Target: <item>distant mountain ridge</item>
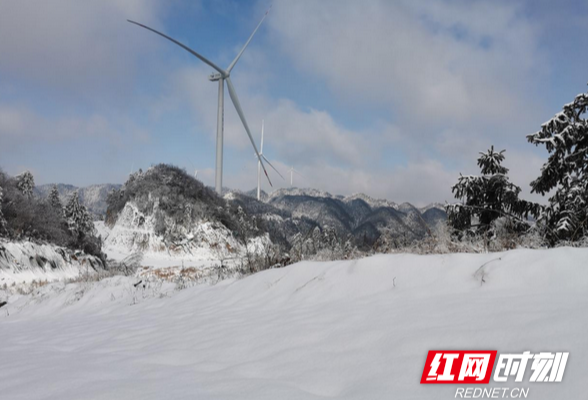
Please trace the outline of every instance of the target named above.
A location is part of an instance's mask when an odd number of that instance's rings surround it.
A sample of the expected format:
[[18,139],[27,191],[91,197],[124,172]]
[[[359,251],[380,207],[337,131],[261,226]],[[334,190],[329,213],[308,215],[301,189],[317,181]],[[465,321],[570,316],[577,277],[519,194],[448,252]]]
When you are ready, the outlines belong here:
[[[423,238],[440,223],[445,221],[447,217],[444,209],[439,203],[428,205],[421,210],[407,202],[400,204],[383,199],[375,199],[362,193],[347,196],[333,195],[327,192],[314,189],[284,188],[268,194],[262,193],[262,201],[256,200],[256,189],[247,192],[233,191],[225,194],[224,198],[228,201],[237,202],[247,213],[267,219],[274,236],[281,234],[287,237],[297,234],[303,234],[305,230],[317,227],[322,230],[334,230],[339,238],[351,238],[357,246],[372,246],[381,236],[408,241]],[[302,221],[306,221],[303,230],[300,226]]]

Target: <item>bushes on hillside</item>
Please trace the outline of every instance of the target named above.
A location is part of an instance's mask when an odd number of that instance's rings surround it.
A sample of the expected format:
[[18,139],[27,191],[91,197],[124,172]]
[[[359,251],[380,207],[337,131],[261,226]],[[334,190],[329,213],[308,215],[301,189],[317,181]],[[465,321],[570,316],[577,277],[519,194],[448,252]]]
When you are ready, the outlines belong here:
[[[15,178],[11,177],[0,171],[0,186],[2,193],[0,197],[0,236],[15,240],[27,240],[44,241],[69,248],[82,250],[89,254],[96,256],[104,260],[104,256],[101,250],[101,240],[97,237],[86,209],[80,205],[75,218],[49,199],[45,200],[33,196],[34,180],[30,172],[26,172]],[[76,225],[81,218],[85,221],[83,225]],[[77,229],[72,229],[74,225]]]

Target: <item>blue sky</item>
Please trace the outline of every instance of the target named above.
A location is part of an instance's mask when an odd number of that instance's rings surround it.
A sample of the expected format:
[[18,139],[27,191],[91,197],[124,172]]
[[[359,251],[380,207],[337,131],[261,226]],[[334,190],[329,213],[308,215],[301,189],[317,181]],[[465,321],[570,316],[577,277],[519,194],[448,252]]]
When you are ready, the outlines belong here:
[[[450,189],[460,173],[475,174],[477,153],[491,146],[505,149],[511,177],[529,198],[528,183],[537,176],[547,153],[526,143],[525,135],[535,131],[578,93],[585,91],[588,80],[588,2],[512,1],[299,1],[275,1],[271,12],[231,75],[257,142],[262,119],[266,120],[265,153],[285,175],[291,165],[305,175],[295,184],[347,195],[356,192],[419,204],[452,199]],[[196,1],[130,0],[26,2],[0,1],[0,168],[13,175],[28,169],[34,173],[37,183],[63,182],[78,185],[124,181],[130,171],[164,161],[199,173],[199,178],[212,185],[214,180],[217,86],[205,78],[212,70],[174,44],[126,22],[130,18],[164,31],[226,68],[271,3],[267,1]],[[256,185],[256,165],[251,146],[226,94],[224,185],[248,190]],[[276,188],[290,184],[272,175]]]

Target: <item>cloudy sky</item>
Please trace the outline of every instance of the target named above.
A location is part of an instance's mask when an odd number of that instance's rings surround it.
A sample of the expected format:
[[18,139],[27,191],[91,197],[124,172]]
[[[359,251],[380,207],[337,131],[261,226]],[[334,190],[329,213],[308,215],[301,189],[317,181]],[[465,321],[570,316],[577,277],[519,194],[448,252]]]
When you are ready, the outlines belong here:
[[[475,174],[477,153],[492,146],[506,150],[506,164],[511,170],[511,178],[531,199],[528,188],[547,156],[544,149],[527,144],[525,138],[587,87],[588,77],[588,2],[517,1],[426,1],[276,0],[265,22],[231,75],[256,141],[265,118],[265,153],[285,175],[291,165],[304,176],[295,178],[295,184],[347,195],[356,192],[419,204],[452,199],[450,188],[460,173]],[[63,182],[81,186],[96,183],[123,183],[130,171],[165,161],[199,173],[199,178],[213,186],[214,179],[217,85],[206,78],[212,69],[172,43],[125,21],[137,20],[169,34],[226,68],[270,5],[269,0],[251,1],[76,0],[24,1],[0,0],[0,168],[13,175],[28,169],[34,173],[37,183]],[[256,186],[256,161],[244,130],[226,94],[224,186],[248,190]],[[290,185],[273,174],[275,187]]]

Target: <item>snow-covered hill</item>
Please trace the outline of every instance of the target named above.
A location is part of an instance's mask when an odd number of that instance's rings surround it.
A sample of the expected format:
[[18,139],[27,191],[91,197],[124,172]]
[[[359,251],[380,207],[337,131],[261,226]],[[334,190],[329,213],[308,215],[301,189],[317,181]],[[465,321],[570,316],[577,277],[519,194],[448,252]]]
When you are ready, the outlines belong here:
[[[112,229],[107,226],[101,220],[95,223],[99,233],[103,235],[104,241],[103,249],[107,256],[116,260],[121,260],[133,253],[142,253],[145,265],[158,267],[182,265],[189,266],[206,266],[212,264],[218,264],[223,260],[239,259],[245,256],[246,250],[245,245],[236,239],[232,233],[222,223],[211,221],[203,221],[197,222],[186,228],[178,235],[183,238],[173,241],[167,240],[165,236],[157,233],[155,228],[157,205],[154,209],[154,213],[146,214],[140,211],[134,202],[128,201]],[[248,240],[248,250],[255,254],[261,252],[271,243],[267,234]]]
[[584,399],[588,352],[587,329],[588,249],[559,248],[548,250],[518,250],[502,253],[419,256],[403,254],[376,256],[360,260],[332,262],[305,262],[212,286],[202,285],[177,292],[168,284],[147,283],[135,287],[131,278],[113,278],[93,284],[47,285],[34,296],[12,296],[0,311],[0,397],[8,399],[134,399],[142,398],[255,399],[454,399],[456,385],[419,385],[427,353],[430,349],[494,349],[501,353],[568,351],[570,355],[562,383],[529,383],[530,366],[522,383],[490,383],[491,387],[530,387],[529,399]]
[[257,254],[271,244],[269,237],[266,233],[258,229],[253,220],[236,206],[232,207],[215,193],[181,169],[166,165],[157,165],[144,172],[133,174],[121,189],[113,194],[114,201],[109,206],[105,224],[97,224],[104,240],[104,250],[110,258],[120,259],[137,252],[143,253],[149,265],[206,265],[212,263],[220,264],[221,260],[234,259],[240,260],[248,253]]

